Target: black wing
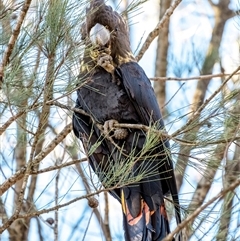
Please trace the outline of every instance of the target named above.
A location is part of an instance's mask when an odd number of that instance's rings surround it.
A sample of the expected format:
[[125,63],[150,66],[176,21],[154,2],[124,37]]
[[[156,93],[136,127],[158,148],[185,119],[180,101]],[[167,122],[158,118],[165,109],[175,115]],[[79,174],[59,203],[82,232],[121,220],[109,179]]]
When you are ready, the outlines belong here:
[[[138,114],[141,119],[141,123],[148,126],[148,125],[157,123],[159,129],[164,129],[164,124],[156,97],[150,81],[143,70],[138,63],[134,62],[129,62],[120,66],[117,70],[118,74],[120,75],[124,86],[129,98],[133,104]],[[165,140],[163,140],[159,150],[161,153],[161,157],[164,161],[164,164],[161,164],[159,172],[160,172],[163,193],[165,194],[170,191],[171,195],[172,195],[175,206],[177,223],[181,223],[179,204],[176,182],[174,174],[173,166],[172,161],[170,154],[168,150],[170,147],[169,142],[166,138]]]
[[[132,241],[138,238],[145,241],[160,240],[170,232],[168,222],[165,216],[163,201],[163,195],[170,191],[176,205],[177,215],[177,221],[180,222],[180,218],[176,185],[173,170],[172,161],[167,149],[170,147],[167,139],[159,142],[157,146],[152,152],[154,158],[149,158],[147,155],[145,160],[136,162],[133,167],[134,175],[138,175],[139,166],[143,170],[150,170],[155,174],[147,175],[142,178],[140,182],[124,186],[120,189],[112,190],[111,194],[119,200],[122,204],[124,215],[125,237],[127,241]],[[158,128],[163,130],[164,126],[162,119],[153,89],[149,80],[142,69],[137,63],[132,62],[121,65],[116,71],[122,84],[118,86],[112,83],[110,76],[102,69],[92,76],[93,80],[90,84],[92,88],[82,88],[78,90],[78,98],[76,108],[82,109],[94,116],[95,119],[103,124],[105,120],[114,119],[124,123],[135,123],[148,125],[158,123]],[[101,175],[108,171],[117,159],[112,154],[115,150],[111,143],[103,137],[97,127],[93,124],[88,116],[75,112],[73,119],[73,128],[75,135],[85,143],[85,149],[88,150],[99,141],[99,144],[94,153],[90,155],[89,159],[92,167],[101,180]],[[130,130],[128,137],[123,142],[115,140],[118,145],[130,153],[133,145],[136,146],[137,153],[141,151],[145,141],[145,134],[140,130]],[[123,164],[126,160],[122,158]]]
[[[111,153],[106,142],[102,137],[100,131],[92,122],[90,117],[80,113],[81,112],[74,112],[73,114],[72,123],[73,127],[73,131],[76,137],[77,137],[82,141],[85,151],[89,151],[95,143],[94,151],[89,157],[88,155],[89,162],[94,172],[98,175],[100,179],[104,179],[103,174],[107,171],[110,161],[109,157]],[[120,203],[120,189],[116,189],[109,191],[113,197],[114,196]],[[78,98],[77,100],[75,108],[82,110],[83,108],[80,103]]]

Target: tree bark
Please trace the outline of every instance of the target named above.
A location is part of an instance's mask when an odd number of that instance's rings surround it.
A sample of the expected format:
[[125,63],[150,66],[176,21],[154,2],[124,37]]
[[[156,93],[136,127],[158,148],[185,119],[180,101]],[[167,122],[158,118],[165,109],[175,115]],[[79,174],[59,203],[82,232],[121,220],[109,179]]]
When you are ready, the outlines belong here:
[[[155,70],[155,76],[160,77],[166,76],[167,74],[167,68],[168,62],[167,62],[169,43],[168,39],[169,31],[169,20],[167,20],[158,37],[157,48],[157,52]],[[159,106],[161,109],[163,116],[166,114],[165,108],[166,96],[166,82],[164,81],[155,81],[154,84],[154,88]],[[166,11],[170,6],[172,1],[168,0],[161,0],[160,3],[160,18],[161,20],[163,16]]]
[[[205,75],[212,74],[213,68],[215,64],[219,61],[219,50],[221,43],[222,38],[225,25],[228,19],[234,16],[234,14],[228,7],[230,0],[220,0],[218,4],[212,6],[213,7],[215,22],[210,43],[208,49],[207,54],[202,67],[201,74]],[[183,182],[183,180],[185,171],[188,164],[188,157],[192,149],[191,146],[180,145],[180,149],[176,165],[176,178],[178,189],[179,191],[181,187]],[[197,86],[194,94],[192,102],[191,113],[193,114],[204,101],[209,83],[210,83],[211,79],[205,80],[198,80]],[[183,138],[185,140],[193,141],[196,139],[197,133],[200,127],[198,126],[189,133],[186,133]]]

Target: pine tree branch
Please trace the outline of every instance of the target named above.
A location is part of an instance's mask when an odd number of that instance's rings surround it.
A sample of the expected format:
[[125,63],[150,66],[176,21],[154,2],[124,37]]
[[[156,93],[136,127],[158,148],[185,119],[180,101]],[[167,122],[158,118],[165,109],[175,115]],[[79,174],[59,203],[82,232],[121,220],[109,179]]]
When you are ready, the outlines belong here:
[[162,240],[165,241],[172,241],[174,236],[175,235],[177,234],[191,222],[204,210],[215,201],[220,200],[230,192],[233,192],[240,184],[240,179],[238,179],[233,183],[228,187],[229,188],[224,189],[217,195],[212,198],[207,202],[203,205],[199,207],[189,216],[178,225],[175,229],[175,230],[170,233],[167,237]]
[[[199,182],[193,195],[192,200],[189,205],[188,210],[190,212],[191,212],[201,205],[204,201],[210,189],[217,171],[220,165],[222,160],[227,157],[227,152],[234,139],[238,134],[240,125],[239,112],[240,114],[240,107],[238,101],[236,101],[235,105],[231,111],[233,116],[227,117],[225,127],[223,133],[223,137],[229,138],[233,139],[228,143],[224,144],[218,144],[215,149],[213,154],[210,158],[207,165],[205,170],[203,176]],[[189,239],[193,234],[193,231],[190,226],[186,233]],[[191,225],[192,225],[194,220],[192,220]],[[239,97],[240,99],[240,94]]]
[[[72,129],[72,124],[70,123],[59,133],[49,145],[45,148],[32,160],[31,165],[34,169],[34,166],[39,164],[58,144],[62,142],[71,131]],[[23,167],[13,175],[4,182],[0,187],[0,196],[4,194],[7,190],[19,180],[23,178],[27,173],[27,169],[28,165],[26,165]],[[30,175],[31,171],[32,170],[28,170],[28,175]]]
[[0,66],[0,89],[1,89],[3,81],[4,75],[4,69],[9,62],[9,59],[11,55],[16,42],[18,37],[19,36],[22,25],[27,13],[29,8],[32,1],[33,0],[25,0],[22,7],[14,30],[13,31],[8,43],[8,45],[4,53],[2,62]]

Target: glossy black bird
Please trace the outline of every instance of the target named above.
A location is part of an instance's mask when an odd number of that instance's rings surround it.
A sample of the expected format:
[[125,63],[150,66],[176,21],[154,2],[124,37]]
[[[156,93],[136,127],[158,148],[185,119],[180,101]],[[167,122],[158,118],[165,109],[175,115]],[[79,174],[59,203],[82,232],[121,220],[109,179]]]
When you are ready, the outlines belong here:
[[[181,222],[178,196],[172,161],[169,149],[169,143],[167,139],[156,134],[133,128],[122,128],[116,127],[118,123],[141,124],[164,130],[164,125],[157,101],[151,84],[145,73],[135,60],[130,48],[128,28],[123,18],[102,0],[92,0],[86,12],[86,20],[82,25],[82,37],[85,42],[85,49],[79,79],[79,88],[77,92],[76,108],[85,111],[88,115],[76,111],[73,116],[73,129],[76,136],[80,138],[86,151],[89,155],[90,165],[106,188],[112,188],[110,193],[121,202],[123,213],[123,222],[126,241],[161,241],[170,231],[164,203],[164,195],[171,193],[174,204],[177,223]],[[176,239],[181,240],[180,233]],[[102,130],[98,124],[103,125]]]

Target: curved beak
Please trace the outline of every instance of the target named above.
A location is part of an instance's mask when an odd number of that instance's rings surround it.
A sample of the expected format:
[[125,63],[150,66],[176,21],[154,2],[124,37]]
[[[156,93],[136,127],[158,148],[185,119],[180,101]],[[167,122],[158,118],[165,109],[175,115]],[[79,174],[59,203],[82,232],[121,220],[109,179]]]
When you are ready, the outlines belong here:
[[97,45],[104,46],[110,41],[110,31],[102,25],[97,23],[94,27],[91,28],[90,33],[90,39],[93,45]]

